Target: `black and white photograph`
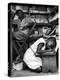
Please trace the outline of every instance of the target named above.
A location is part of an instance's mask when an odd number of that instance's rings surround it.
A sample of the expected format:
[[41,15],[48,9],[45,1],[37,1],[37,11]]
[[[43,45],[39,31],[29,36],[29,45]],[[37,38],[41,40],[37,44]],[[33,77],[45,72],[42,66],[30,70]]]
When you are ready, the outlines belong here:
[[57,74],[59,73],[59,44],[58,46],[59,42],[59,15],[58,17],[59,13],[59,6],[57,5],[52,5],[40,4],[36,4],[20,3],[8,3],[8,76],[13,77],[31,76],[50,75]]

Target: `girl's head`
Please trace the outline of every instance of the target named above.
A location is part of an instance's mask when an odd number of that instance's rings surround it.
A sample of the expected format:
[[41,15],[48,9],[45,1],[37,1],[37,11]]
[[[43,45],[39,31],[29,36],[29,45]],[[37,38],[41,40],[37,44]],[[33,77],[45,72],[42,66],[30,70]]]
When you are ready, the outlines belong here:
[[22,22],[22,19],[26,18],[25,17],[24,12],[21,10],[17,10],[14,16],[15,18],[15,16],[18,17]]
[[49,49],[55,49],[56,45],[56,41],[55,37],[51,37],[47,39],[46,43],[46,47]]
[[41,50],[44,45],[43,41],[41,44],[40,42],[37,48],[37,51]]

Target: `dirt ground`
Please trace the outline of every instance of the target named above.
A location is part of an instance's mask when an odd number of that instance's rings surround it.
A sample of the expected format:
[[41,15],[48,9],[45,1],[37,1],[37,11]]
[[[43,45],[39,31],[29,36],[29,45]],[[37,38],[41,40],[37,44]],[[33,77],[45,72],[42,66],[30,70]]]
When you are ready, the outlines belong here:
[[12,77],[16,77],[29,76],[39,76],[43,75],[41,76],[46,75],[52,75],[57,74],[57,72],[55,73],[47,72],[49,73],[44,73],[40,72],[40,73],[33,72],[29,70],[24,70],[18,71],[14,70],[12,73]]

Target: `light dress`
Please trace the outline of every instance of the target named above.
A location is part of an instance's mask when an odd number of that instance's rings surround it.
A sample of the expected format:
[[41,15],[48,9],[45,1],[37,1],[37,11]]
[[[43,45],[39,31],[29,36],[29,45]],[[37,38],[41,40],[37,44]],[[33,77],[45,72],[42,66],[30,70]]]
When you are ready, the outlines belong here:
[[[38,67],[42,66],[42,59],[40,57],[36,57],[35,54],[37,50],[38,44],[41,43],[45,43],[45,40],[42,38],[40,38],[30,46],[31,47],[27,49],[24,55],[24,56],[23,60],[29,68],[34,70],[35,69],[40,68]],[[45,48],[45,46],[43,46],[42,50],[46,49]]]

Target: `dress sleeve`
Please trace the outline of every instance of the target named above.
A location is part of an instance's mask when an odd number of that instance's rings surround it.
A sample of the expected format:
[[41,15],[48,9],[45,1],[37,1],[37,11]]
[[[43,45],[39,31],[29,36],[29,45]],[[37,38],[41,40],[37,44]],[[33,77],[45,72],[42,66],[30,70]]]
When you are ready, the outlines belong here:
[[45,40],[43,38],[39,38],[38,40],[31,45],[31,47],[36,53],[37,48],[39,43],[44,43],[45,45]]

